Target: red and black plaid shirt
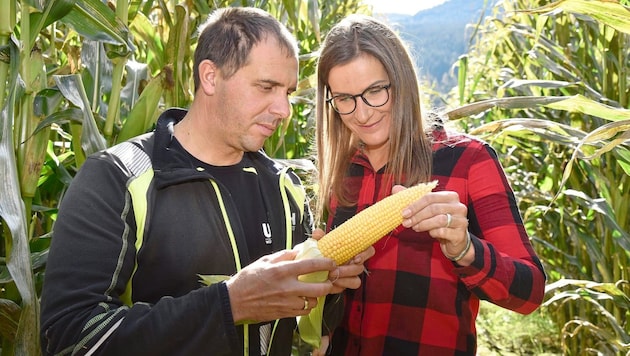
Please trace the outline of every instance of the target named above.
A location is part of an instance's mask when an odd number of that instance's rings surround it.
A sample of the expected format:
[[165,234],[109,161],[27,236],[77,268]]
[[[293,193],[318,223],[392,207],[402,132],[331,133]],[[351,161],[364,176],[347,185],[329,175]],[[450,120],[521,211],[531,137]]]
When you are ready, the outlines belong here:
[[[447,138],[444,131],[436,131],[433,146],[433,178],[439,181],[437,190],[455,191],[468,209],[469,228],[475,250],[475,261],[471,266],[461,267],[445,258],[437,241],[426,234],[401,227],[375,244],[376,254],[365,263],[368,273],[363,275],[362,286],[356,290],[347,290],[342,325],[334,331],[331,345],[332,355],[474,355],[476,351],[476,333],[475,322],[480,300],[487,300],[511,310],[526,314],[536,309],[542,301],[544,293],[545,274],[525,232],[515,198],[494,150],[487,144],[477,139],[462,135]],[[339,207],[336,200],[332,200],[329,227],[337,226],[359,211],[391,194],[391,186],[383,186],[387,180],[382,170],[375,172],[364,155],[359,152],[353,158],[346,184],[358,195],[358,207]]]

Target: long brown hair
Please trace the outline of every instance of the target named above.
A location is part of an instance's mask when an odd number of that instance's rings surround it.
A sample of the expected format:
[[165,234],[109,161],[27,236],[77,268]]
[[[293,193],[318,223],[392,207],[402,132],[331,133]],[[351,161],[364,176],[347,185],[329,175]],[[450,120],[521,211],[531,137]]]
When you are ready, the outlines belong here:
[[428,125],[424,121],[421,111],[420,94],[416,71],[410,53],[402,40],[390,27],[371,17],[363,15],[350,15],[333,27],[327,35],[322,46],[317,68],[317,109],[316,142],[319,185],[319,193],[317,205],[317,218],[321,219],[329,208],[328,204],[333,196],[343,205],[347,206],[357,204],[345,193],[343,181],[349,166],[349,160],[359,147],[360,142],[343,123],[339,115],[326,101],[329,91],[328,81],[330,72],[333,67],[345,64],[363,55],[370,55],[379,60],[384,67],[391,82],[390,94],[392,123],[389,140],[390,144],[387,171],[392,178],[391,185],[402,184],[408,186],[430,180],[432,163],[431,141],[425,129]]

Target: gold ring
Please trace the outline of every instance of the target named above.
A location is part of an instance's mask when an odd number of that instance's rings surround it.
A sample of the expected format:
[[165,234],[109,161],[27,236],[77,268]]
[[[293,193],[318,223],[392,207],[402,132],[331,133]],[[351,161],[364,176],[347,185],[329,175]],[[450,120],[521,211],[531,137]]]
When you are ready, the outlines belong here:
[[304,298],[303,296],[304,304],[303,310],[307,310],[309,306],[308,300],[305,296]]
[[340,272],[338,268],[337,270],[337,274],[335,278],[332,282],[333,283],[334,283],[338,280],[340,276]]
[[445,228],[449,228],[451,224],[452,220],[452,215],[450,213],[446,213],[447,221]]

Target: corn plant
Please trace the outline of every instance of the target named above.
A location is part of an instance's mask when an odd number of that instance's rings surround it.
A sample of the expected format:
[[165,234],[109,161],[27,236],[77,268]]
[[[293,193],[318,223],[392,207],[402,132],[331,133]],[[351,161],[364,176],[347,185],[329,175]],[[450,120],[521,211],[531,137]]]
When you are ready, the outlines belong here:
[[[89,154],[150,130],[161,112],[170,106],[187,107],[192,99],[192,56],[197,40],[196,29],[215,8],[229,6],[254,6],[267,10],[288,26],[300,43],[301,68],[299,91],[293,96],[294,114],[264,147],[273,157],[291,159],[308,156],[312,126],[314,54],[322,39],[322,33],[347,13],[367,10],[358,0],[344,1],[340,0],[216,1],[189,0],[184,2],[163,1],[93,0],[69,1],[0,0],[0,172],[2,176],[0,200],[0,305],[0,337],[2,355],[39,355],[38,295],[45,270],[47,251],[58,205],[73,177]],[[311,169],[310,161],[290,161]]]
[[454,119],[467,118],[458,122],[471,133],[486,138],[500,151],[504,165],[520,201],[526,225],[536,249],[543,261],[550,281],[543,310],[554,319],[563,331],[563,349],[566,354],[597,352],[604,354],[627,354],[630,350],[630,291],[628,287],[630,258],[630,109],[630,9],[621,2],[576,0],[542,1],[519,0],[500,2],[494,14],[478,25],[470,51],[458,64],[459,87],[450,94],[450,101],[462,104],[448,114]]

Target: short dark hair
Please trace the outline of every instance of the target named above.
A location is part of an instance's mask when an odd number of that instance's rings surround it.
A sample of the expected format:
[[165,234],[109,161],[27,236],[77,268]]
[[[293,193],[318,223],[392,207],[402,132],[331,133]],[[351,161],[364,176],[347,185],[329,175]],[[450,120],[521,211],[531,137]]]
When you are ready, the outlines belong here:
[[200,82],[198,66],[205,59],[211,60],[221,70],[224,77],[229,78],[247,63],[252,47],[271,36],[276,39],[281,47],[288,55],[297,56],[298,49],[296,40],[286,27],[266,11],[251,7],[228,7],[215,10],[199,28],[199,37],[194,56],[193,78],[196,92]]

